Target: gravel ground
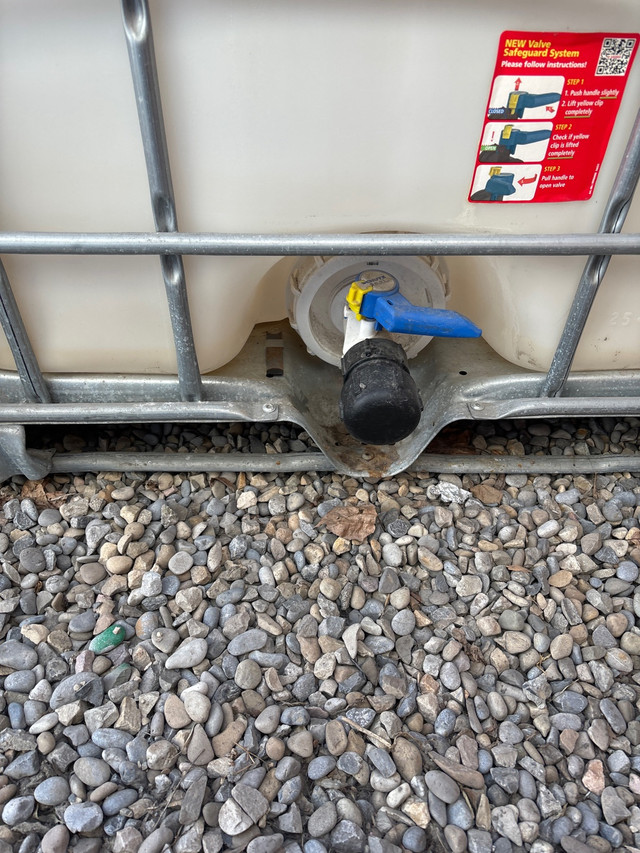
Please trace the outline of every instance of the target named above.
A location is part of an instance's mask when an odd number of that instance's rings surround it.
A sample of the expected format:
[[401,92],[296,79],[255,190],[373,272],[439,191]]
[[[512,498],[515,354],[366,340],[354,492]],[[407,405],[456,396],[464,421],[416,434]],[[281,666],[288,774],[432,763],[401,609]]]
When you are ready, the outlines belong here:
[[[55,476],[40,484],[15,478],[0,491],[0,853],[75,851],[306,853],[393,853],[449,850],[455,853],[605,853],[640,849],[640,477],[623,474],[569,477],[402,475],[379,483],[312,472],[301,474]],[[569,423],[493,424],[456,432],[460,448],[478,452],[577,454],[638,451],[638,419],[608,420],[579,426]],[[128,434],[105,431],[100,449],[130,448],[304,450],[311,445],[299,428],[140,428]],[[66,450],[84,449],[89,439],[78,434],[59,439]]]

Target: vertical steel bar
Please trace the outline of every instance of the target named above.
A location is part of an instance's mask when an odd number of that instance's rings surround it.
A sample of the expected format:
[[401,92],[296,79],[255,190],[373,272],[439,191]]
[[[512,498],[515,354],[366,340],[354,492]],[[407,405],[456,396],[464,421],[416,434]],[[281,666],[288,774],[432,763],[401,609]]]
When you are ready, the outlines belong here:
[[13,356],[26,398],[29,402],[50,403],[51,397],[27,333],[4,266],[0,260],[0,324],[4,331]]
[[[610,261],[612,255],[591,255],[586,263],[562,335],[543,385],[540,396],[545,397],[555,396],[561,393],[570,370],[582,334],[595,298]],[[620,233],[627,214],[640,176],[640,111],[639,111],[617,174],[599,229],[599,233]]]
[[[143,144],[156,229],[161,232],[176,232],[178,228],[168,151],[157,72],[150,16],[147,0],[122,0],[123,18]],[[202,386],[190,316],[183,262],[180,255],[165,255],[160,258],[174,336],[179,382],[183,401],[196,401],[202,399]]]

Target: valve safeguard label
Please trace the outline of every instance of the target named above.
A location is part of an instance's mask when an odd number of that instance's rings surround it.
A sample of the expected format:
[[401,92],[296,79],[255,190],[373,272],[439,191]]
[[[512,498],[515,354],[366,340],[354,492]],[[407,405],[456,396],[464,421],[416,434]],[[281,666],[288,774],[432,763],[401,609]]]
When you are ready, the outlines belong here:
[[636,34],[576,33],[540,33],[507,31],[502,34],[469,199],[473,202],[555,202],[585,200],[592,196],[640,37]]

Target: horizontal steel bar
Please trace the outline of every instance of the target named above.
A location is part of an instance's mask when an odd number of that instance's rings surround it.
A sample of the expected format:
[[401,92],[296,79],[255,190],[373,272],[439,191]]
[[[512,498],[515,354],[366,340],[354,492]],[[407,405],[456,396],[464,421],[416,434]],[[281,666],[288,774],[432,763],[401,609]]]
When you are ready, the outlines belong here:
[[235,402],[128,402],[106,403],[83,402],[44,404],[22,404],[0,405],[0,423],[83,424],[167,422],[190,423],[225,421],[252,421],[269,422],[277,419],[278,408],[265,408],[259,403]]
[[[173,453],[98,452],[54,454],[51,463],[51,473],[79,473],[89,471],[140,472],[160,471],[193,473],[198,472],[247,471],[266,472],[335,471],[337,466],[321,453],[286,453],[282,454],[222,453]],[[409,470],[432,473],[469,474],[529,473],[534,474],[579,474],[640,471],[640,454],[603,455],[586,457],[554,456],[487,456],[445,455],[424,453],[410,466]]]
[[[118,423],[175,422],[255,421],[266,422],[283,419],[285,412],[280,412],[278,407],[260,402],[250,403],[245,401],[227,402],[205,401],[193,403],[173,402],[79,402],[69,403],[36,404],[30,403],[0,404],[0,423],[91,423],[95,424]],[[638,410],[638,397],[587,397],[559,398],[542,406],[538,398],[519,398],[511,400],[482,400],[468,405],[469,416],[474,419],[483,418],[494,419],[514,417],[547,417],[591,415],[604,416],[608,414],[635,414]]]
[[[484,400],[472,403],[468,406],[470,416],[475,419],[532,418],[555,417],[574,417],[587,416],[604,417],[614,415],[636,415],[640,407],[639,397],[621,396],[608,396],[606,397],[573,397],[545,398],[544,405],[540,399],[530,399],[522,398],[486,401]],[[545,402],[550,399],[554,402]]]
[[116,255],[255,255],[259,256],[334,255],[586,255],[594,254],[625,255],[640,254],[640,234],[528,234],[522,235],[468,234],[282,234],[164,233],[102,233],[0,232],[0,253],[15,254]]

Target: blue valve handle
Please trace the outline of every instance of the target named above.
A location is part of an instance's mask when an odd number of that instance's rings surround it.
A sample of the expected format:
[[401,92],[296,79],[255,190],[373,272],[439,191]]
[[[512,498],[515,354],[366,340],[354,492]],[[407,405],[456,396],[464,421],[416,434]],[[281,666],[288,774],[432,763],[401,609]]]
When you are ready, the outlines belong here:
[[499,200],[506,195],[510,195],[515,193],[516,189],[513,185],[515,173],[500,173],[491,176],[488,180],[485,186],[485,190],[491,194],[491,200],[495,201]]
[[390,332],[403,334],[461,338],[481,337],[482,331],[475,324],[461,314],[449,310],[415,306],[397,291],[390,293],[370,291],[363,296],[361,314],[366,318],[376,320],[381,327]]
[[527,108],[533,108],[541,106],[548,105],[558,102],[561,97],[561,93],[555,93],[533,94],[527,92],[523,92],[519,100],[518,105]]
[[507,149],[513,154],[515,148],[519,145],[525,145],[534,143],[540,141],[549,139],[551,135],[551,130],[523,131],[513,128],[507,136],[503,130],[500,140],[500,144]]

